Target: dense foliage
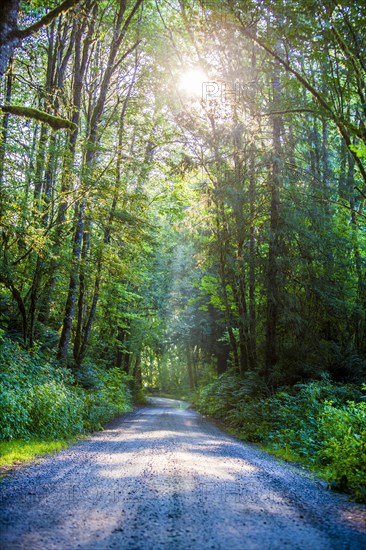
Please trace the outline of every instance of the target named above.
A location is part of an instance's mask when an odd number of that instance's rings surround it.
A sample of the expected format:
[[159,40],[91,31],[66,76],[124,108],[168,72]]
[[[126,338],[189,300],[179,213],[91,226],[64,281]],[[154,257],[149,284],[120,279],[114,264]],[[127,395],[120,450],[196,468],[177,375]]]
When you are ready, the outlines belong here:
[[292,388],[286,388],[268,396],[268,389],[263,386],[259,390],[256,380],[241,378],[230,372],[222,375],[208,385],[201,389],[196,398],[196,405],[200,411],[225,421],[241,436],[249,440],[266,444],[272,450],[281,450],[280,456],[286,456],[286,450],[290,451],[289,456],[321,472],[333,488],[347,491],[360,502],[366,502],[366,390],[353,385],[338,385],[325,381],[297,385]]
[[0,357],[2,368],[0,378],[1,385],[0,404],[1,409],[0,426],[1,439],[21,438],[26,439],[37,437],[48,438],[65,438],[92,430],[100,429],[105,422],[116,415],[131,409],[132,399],[128,378],[119,370],[115,368],[106,372],[100,368],[89,366],[89,389],[85,389],[73,376],[68,369],[49,364],[47,357],[41,352],[28,353],[15,344],[2,336]]
[[43,2],[21,2],[17,18],[22,49],[15,44],[2,84],[3,126],[0,160],[1,210],[1,322],[8,335],[31,348],[37,341],[49,346],[51,333],[60,364],[79,369],[90,359],[106,366],[116,366],[153,386],[165,384],[175,370],[171,383],[196,385],[206,378],[208,364],[223,372],[230,364],[242,374],[259,372],[272,386],[320,377],[326,371],[335,381],[361,381],[365,374],[366,339],[364,114],[360,106],[364,70],[363,3],[319,6],[304,0],[291,7],[282,3],[218,2],[217,8],[193,1],[177,2],[176,10],[150,3],[82,0],[69,4],[66,13],[48,12]]

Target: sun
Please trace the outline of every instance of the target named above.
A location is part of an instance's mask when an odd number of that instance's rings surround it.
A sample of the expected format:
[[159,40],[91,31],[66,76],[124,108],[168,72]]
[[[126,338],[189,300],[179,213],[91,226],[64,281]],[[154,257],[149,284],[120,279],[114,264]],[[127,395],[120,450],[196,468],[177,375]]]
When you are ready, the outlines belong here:
[[180,76],[178,84],[179,90],[185,94],[191,96],[202,96],[203,84],[208,81],[207,76],[202,69],[194,68],[186,71]]

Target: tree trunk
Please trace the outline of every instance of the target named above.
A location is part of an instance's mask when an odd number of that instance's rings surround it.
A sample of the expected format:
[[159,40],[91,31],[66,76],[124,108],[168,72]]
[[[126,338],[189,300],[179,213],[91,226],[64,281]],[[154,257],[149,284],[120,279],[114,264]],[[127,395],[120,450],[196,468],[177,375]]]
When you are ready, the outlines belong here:
[[[0,146],[0,208],[2,208],[3,201],[1,200],[1,196],[3,187],[4,179],[4,164],[8,134],[9,113],[4,113],[2,123],[2,140]],[[5,98],[5,104],[9,104],[11,101],[12,85],[13,75],[12,73],[13,63],[11,59],[10,61],[6,79]],[[0,217],[2,213],[0,209]]]
[[83,335],[83,325],[85,309],[85,295],[87,283],[86,282],[85,271],[87,260],[88,252],[90,248],[90,235],[91,223],[88,219],[85,224],[85,228],[83,233],[81,257],[79,271],[78,295],[77,314],[77,319],[75,333],[73,352],[76,363],[80,365],[80,351]]
[[[250,218],[249,239],[249,327],[250,343],[249,366],[252,371],[256,369],[257,365],[256,306],[256,248],[255,227],[256,205],[256,146],[255,139],[253,136],[251,145],[250,143],[248,165],[249,175],[249,214]],[[255,102],[257,90],[257,64],[255,46],[253,43],[252,48],[251,67],[253,74],[252,76],[254,84],[251,93],[250,110],[250,114],[253,120],[256,112],[256,106]]]
[[359,238],[358,234],[359,230],[357,218],[355,199],[355,192],[354,188],[355,184],[354,179],[354,173],[355,163],[353,158],[348,154],[348,165],[347,182],[349,197],[349,201],[351,212],[351,220],[352,240],[354,259],[358,285],[357,286],[357,290],[359,307],[359,311],[355,313],[355,343],[357,351],[362,352],[366,351],[365,337],[366,331],[366,284],[363,272],[363,264],[362,257],[359,245]]
[[249,324],[250,346],[249,365],[251,370],[255,370],[257,365],[257,348],[256,325],[256,250],[255,227],[255,221],[256,205],[255,207],[256,193],[255,164],[255,151],[252,150],[249,162],[249,181],[250,225],[249,248]]
[[84,227],[86,202],[84,199],[76,209],[75,216],[75,229],[73,243],[72,258],[72,262],[70,274],[68,295],[65,308],[65,312],[61,334],[59,343],[58,358],[61,362],[66,362],[68,350],[75,307],[77,289],[78,287],[79,265]]
[[18,11],[19,13],[20,0],[2,0],[0,7],[0,79],[3,75],[8,67],[9,60],[13,55],[14,49],[18,44],[18,40],[14,33],[17,29]]
[[117,333],[117,340],[119,343],[116,354],[116,367],[121,369],[127,374],[129,374],[130,359],[130,355],[126,349],[122,349],[122,347],[125,348],[128,343],[128,333],[124,327],[118,326]]
[[80,366],[86,354],[87,348],[92,327],[96,311],[97,304],[99,297],[101,277],[101,261],[99,266],[98,264],[97,274],[95,280],[94,291],[90,310],[87,322],[85,328],[79,354],[77,358],[77,362],[78,366]]
[[140,389],[142,386],[142,378],[141,359],[141,355],[139,352],[136,356],[134,368],[133,367],[134,386],[136,390]]
[[[277,351],[277,332],[279,291],[278,270],[278,250],[279,210],[280,198],[279,191],[282,147],[281,146],[281,117],[278,115],[273,115],[272,131],[273,153],[272,167],[269,184],[270,201],[270,227],[267,280],[267,307],[266,330],[265,361],[264,376],[269,380],[276,366],[278,358]],[[273,102],[273,112],[278,111],[281,90],[279,72],[279,65],[275,63],[274,71],[272,80]]]
[[243,373],[248,370],[249,364],[249,343],[248,320],[248,316],[246,296],[246,284],[244,270],[243,245],[241,240],[237,245],[237,262],[238,280],[237,280],[234,294],[236,299],[239,317],[238,321],[239,335],[239,371]]
[[44,323],[48,318],[59,269],[59,261],[55,259],[59,256],[63,237],[65,233],[65,223],[70,202],[69,196],[72,191],[72,186],[77,140],[79,133],[79,128],[82,94],[84,83],[84,77],[90,53],[90,48],[94,32],[96,16],[97,16],[97,4],[95,4],[92,10],[89,24],[86,32],[88,20],[86,17],[81,21],[75,19],[71,36],[73,43],[74,51],[73,84],[72,121],[75,125],[75,130],[70,133],[66,147],[66,153],[63,160],[63,165],[61,181],[60,203],[58,208],[55,231],[53,255],[54,259],[51,260],[51,276],[45,287],[45,300],[43,305],[44,315]]
[[[229,339],[230,345],[233,355],[234,362],[234,366],[239,370],[239,355],[238,348],[236,340],[233,329],[232,314],[230,308],[227,290],[226,269],[225,262],[225,258],[223,249],[223,245],[220,241],[220,235],[218,230],[219,261],[219,269],[221,284],[221,288],[225,310],[225,316]],[[216,224],[218,226],[220,222],[217,219]]]
[[188,344],[186,344],[186,361],[189,386],[192,391],[195,387],[195,383],[193,371],[192,359],[191,350]]
[[2,0],[0,7],[0,78],[2,77],[8,65],[9,60],[13,55],[14,49],[20,45],[23,39],[33,35],[42,28],[50,24],[60,15],[68,11],[77,4],[80,0],[65,0],[53,9],[47,12],[39,21],[27,28],[23,29],[18,29],[18,16],[20,5],[20,0]]
[[[123,25],[123,19],[126,8],[126,3],[121,0],[115,21],[114,35],[111,43],[109,49],[108,63],[101,79],[100,90],[90,117],[89,132],[85,157],[85,173],[88,178],[92,178],[97,151],[99,126],[103,113],[110,82],[116,67],[115,66],[116,57],[125,34],[133,16],[136,12],[142,0],[137,0],[129,16]],[[78,210],[78,217],[75,226],[75,232],[73,254],[73,262],[70,277],[68,296],[65,309],[65,313],[59,346],[58,358],[61,362],[65,362],[67,357],[67,351],[71,335],[71,329],[73,320],[78,282],[82,235],[84,229],[86,205],[86,199],[82,198]]]

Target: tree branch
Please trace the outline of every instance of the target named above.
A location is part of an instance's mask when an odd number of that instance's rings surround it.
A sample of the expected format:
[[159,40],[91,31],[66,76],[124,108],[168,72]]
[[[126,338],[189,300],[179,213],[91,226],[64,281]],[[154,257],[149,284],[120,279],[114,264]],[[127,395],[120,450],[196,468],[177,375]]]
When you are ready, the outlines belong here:
[[14,115],[32,119],[48,124],[54,130],[66,129],[74,131],[77,128],[75,123],[63,118],[52,115],[40,110],[33,108],[15,105],[0,105],[0,109],[5,113],[13,114]]
[[56,18],[63,13],[65,13],[68,11],[80,2],[80,0],[66,0],[42,17],[39,21],[28,27],[24,29],[17,29],[12,32],[13,36],[21,40],[30,36],[36,33],[42,28],[48,25]]

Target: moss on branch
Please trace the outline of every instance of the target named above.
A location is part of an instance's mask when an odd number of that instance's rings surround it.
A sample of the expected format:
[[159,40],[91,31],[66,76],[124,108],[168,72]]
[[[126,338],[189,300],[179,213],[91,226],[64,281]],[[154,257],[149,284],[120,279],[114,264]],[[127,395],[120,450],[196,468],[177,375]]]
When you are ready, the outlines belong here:
[[52,115],[40,110],[33,108],[23,106],[13,105],[0,105],[0,109],[5,113],[7,113],[22,117],[33,119],[47,124],[52,127],[53,130],[67,129],[73,131],[77,129],[76,125],[72,122],[66,119]]

